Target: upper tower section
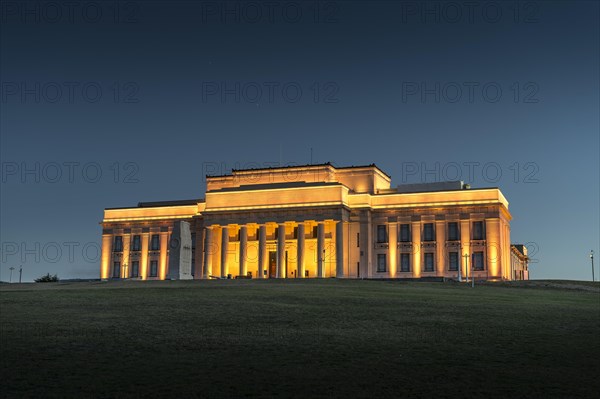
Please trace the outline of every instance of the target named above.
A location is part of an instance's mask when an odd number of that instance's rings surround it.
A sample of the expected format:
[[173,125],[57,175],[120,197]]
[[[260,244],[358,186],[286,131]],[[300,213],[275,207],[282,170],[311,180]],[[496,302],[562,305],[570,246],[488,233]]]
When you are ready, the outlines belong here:
[[232,170],[231,174],[215,176],[207,176],[207,192],[237,188],[244,189],[244,187],[278,184],[309,183],[339,183],[347,187],[351,193],[366,193],[375,194],[382,190],[390,190],[391,178],[374,164],[361,166],[336,167],[329,163],[319,164],[238,170]]

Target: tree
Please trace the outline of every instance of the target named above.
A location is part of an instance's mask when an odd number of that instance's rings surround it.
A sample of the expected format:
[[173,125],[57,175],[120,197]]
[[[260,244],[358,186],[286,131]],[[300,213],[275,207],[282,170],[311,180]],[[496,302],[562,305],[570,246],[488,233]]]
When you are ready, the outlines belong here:
[[58,282],[59,280],[58,276],[56,274],[52,276],[48,273],[47,274],[38,278],[33,281],[41,283],[50,282]]

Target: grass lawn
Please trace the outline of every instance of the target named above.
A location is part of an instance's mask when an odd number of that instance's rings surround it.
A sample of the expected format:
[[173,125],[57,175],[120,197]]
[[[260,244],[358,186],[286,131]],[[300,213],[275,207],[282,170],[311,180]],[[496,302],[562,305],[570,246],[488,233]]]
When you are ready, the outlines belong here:
[[472,288],[451,283],[330,280],[138,282],[0,285],[0,396],[5,397],[228,397],[295,397],[300,398],[337,397],[468,397],[491,398],[523,397],[557,398],[594,397],[600,390],[600,284],[484,284]]

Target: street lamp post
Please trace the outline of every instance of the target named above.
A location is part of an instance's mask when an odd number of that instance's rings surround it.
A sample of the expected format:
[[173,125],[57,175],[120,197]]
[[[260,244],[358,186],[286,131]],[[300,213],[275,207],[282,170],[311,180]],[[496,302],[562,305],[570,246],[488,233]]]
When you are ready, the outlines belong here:
[[[457,258],[458,274],[458,282],[462,282],[462,267],[460,264],[459,258]],[[462,253],[462,245],[459,245],[459,252],[456,254],[459,255],[461,251]]]
[[593,258],[594,260],[593,254],[594,256],[594,251],[592,250],[591,249],[589,257],[590,256],[592,272],[592,279],[593,283],[595,280],[594,269],[594,265]]
[[19,283],[23,282],[22,281],[22,266],[21,264],[19,271]]
[[9,269],[10,271],[9,283],[12,283],[12,273],[15,268],[11,266]]
[[472,260],[471,265],[472,269],[471,278],[472,288],[474,288],[475,283],[474,270],[475,272],[474,263]]
[[469,275],[468,270],[469,272],[468,259],[468,254],[466,253],[463,255],[465,259],[465,263],[466,279],[467,284],[469,281]]

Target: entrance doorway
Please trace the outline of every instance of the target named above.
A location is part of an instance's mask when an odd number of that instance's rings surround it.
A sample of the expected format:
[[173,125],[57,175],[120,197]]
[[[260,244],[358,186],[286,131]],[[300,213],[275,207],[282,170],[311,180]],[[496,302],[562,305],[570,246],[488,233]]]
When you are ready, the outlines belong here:
[[[277,276],[276,272],[277,272],[277,251],[269,251],[268,278],[276,278]],[[288,253],[288,251],[285,251],[285,257],[284,264],[282,268],[282,278],[288,277],[287,276]]]

